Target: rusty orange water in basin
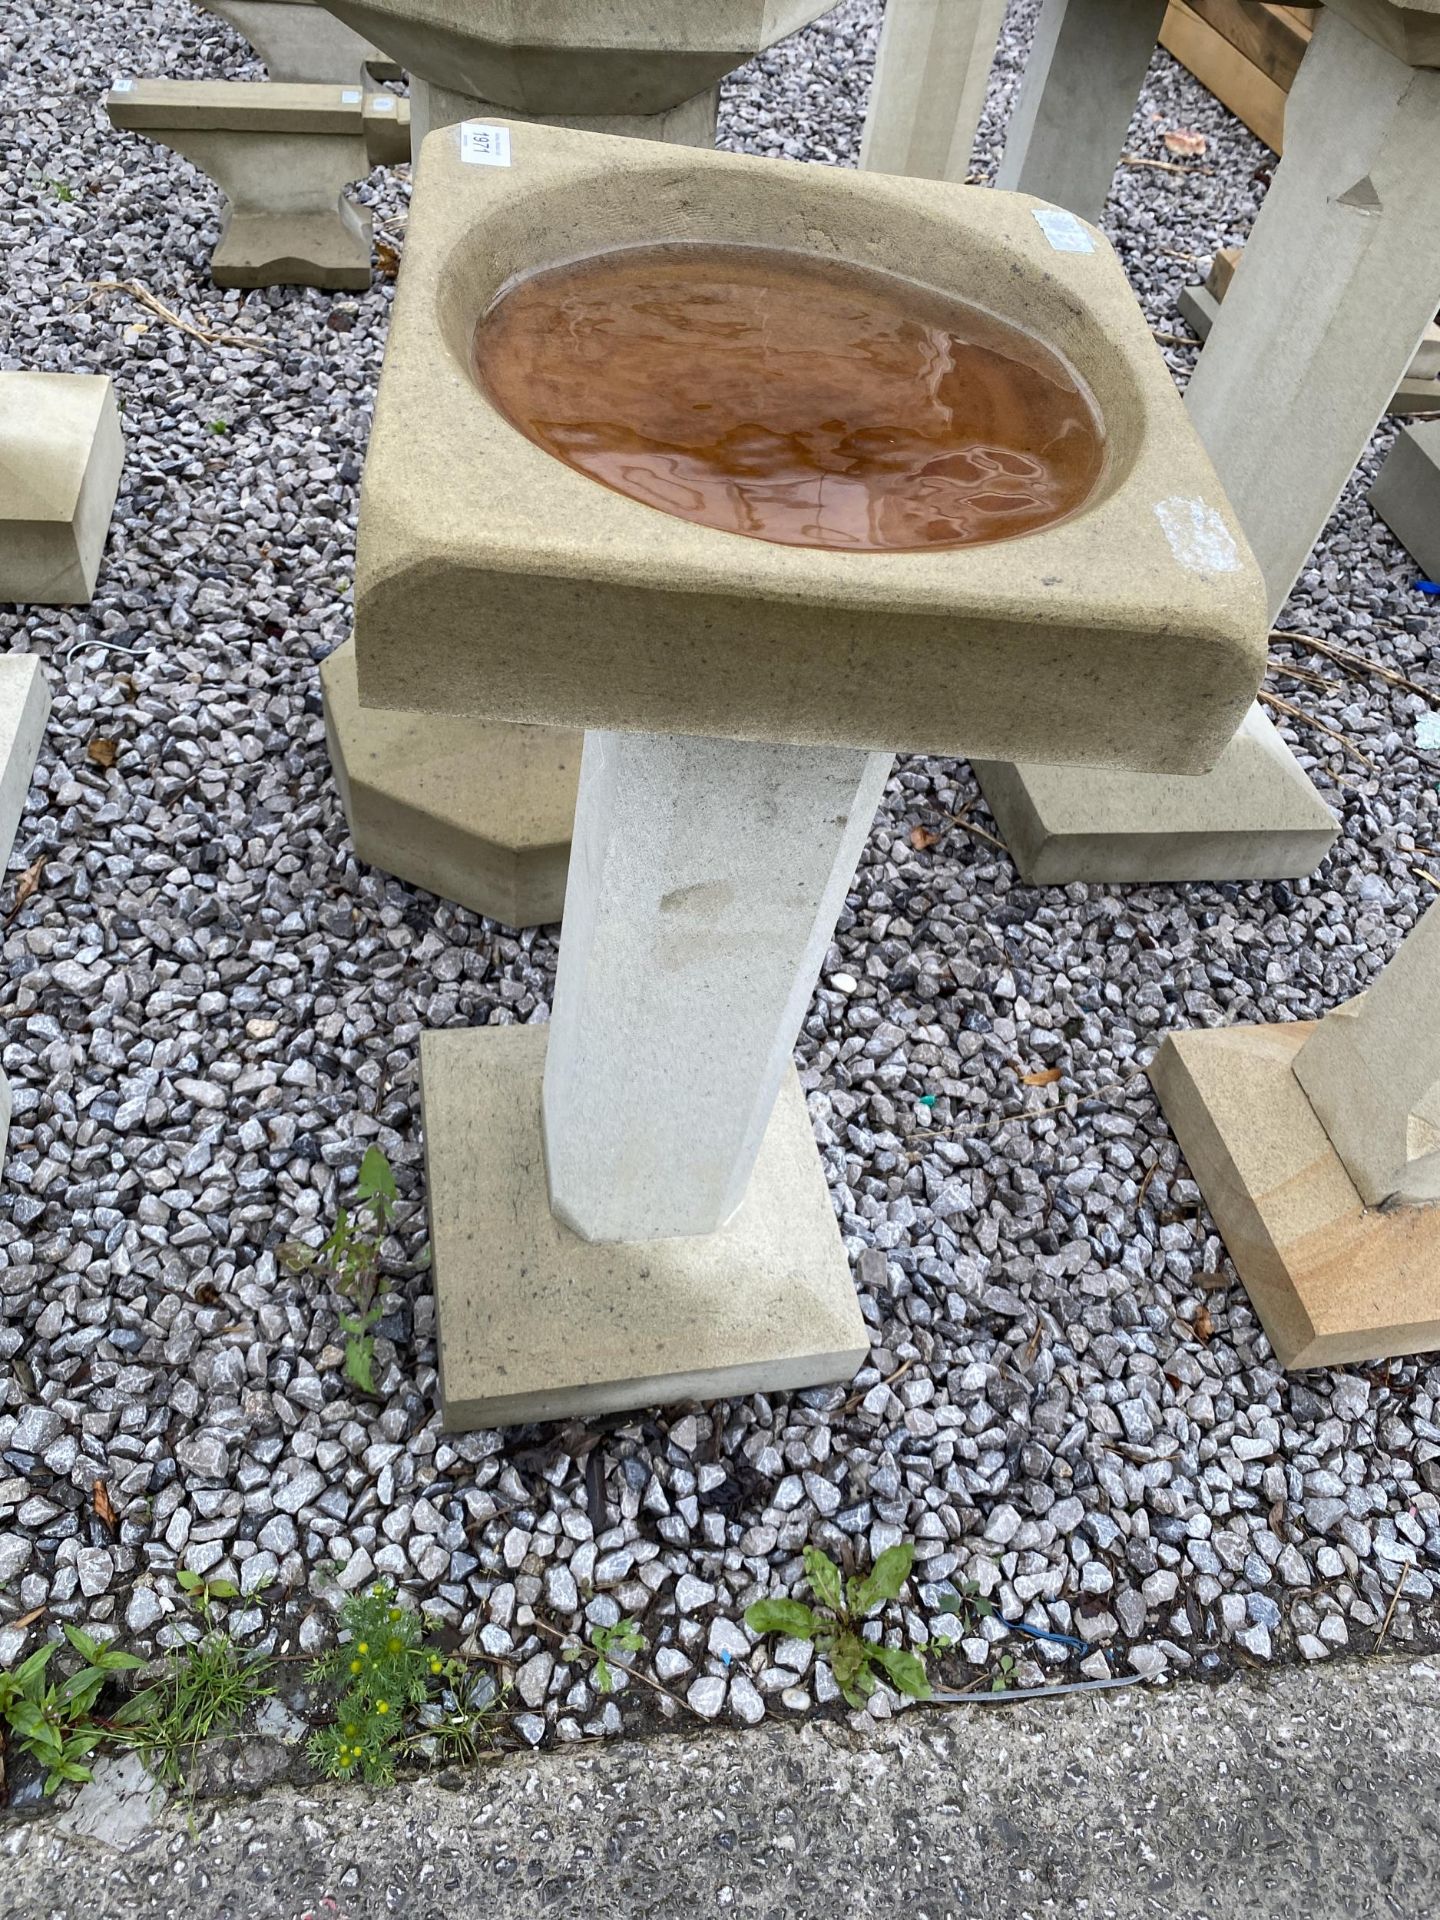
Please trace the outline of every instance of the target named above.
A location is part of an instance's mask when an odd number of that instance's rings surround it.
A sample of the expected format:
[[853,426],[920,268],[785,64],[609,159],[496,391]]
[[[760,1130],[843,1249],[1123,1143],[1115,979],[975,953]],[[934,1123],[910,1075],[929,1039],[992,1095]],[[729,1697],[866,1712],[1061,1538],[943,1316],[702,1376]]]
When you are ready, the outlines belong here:
[[473,357],[476,380],[515,427],[554,456],[622,494],[681,518],[775,543],[851,551],[900,551],[963,546],[1014,538],[1074,513],[1094,490],[1104,463],[1103,425],[1082,379],[1056,352],[1017,328],[952,296],[887,273],[791,250],[683,242],[611,250],[523,275],[502,288],[477,327]]

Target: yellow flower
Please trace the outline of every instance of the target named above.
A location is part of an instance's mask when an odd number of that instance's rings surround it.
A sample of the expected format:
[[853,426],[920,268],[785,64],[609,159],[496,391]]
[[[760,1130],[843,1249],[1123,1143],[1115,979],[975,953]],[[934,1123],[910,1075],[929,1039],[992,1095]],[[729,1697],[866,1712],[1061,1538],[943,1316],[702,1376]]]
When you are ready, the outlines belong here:
[[360,1674],[363,1670],[364,1662],[357,1658],[350,1663],[350,1670],[352,1674]]
[[397,1607],[391,1607],[388,1612],[388,1619],[393,1622],[401,1619],[401,1610]]
[[359,1735],[359,1730],[358,1726],[352,1723],[347,1725],[344,1729],[345,1738],[352,1741],[358,1739]]
[[438,1656],[432,1655],[430,1661],[430,1671],[434,1674],[439,1674],[442,1670],[443,1663]]
[[399,1637],[392,1637],[388,1643],[387,1651],[392,1655],[398,1654],[404,1651],[404,1643]]
[[389,1702],[382,1700],[376,1702],[376,1710],[378,1714],[383,1715],[388,1714],[389,1710]]
[[357,1646],[357,1650],[360,1655],[365,1655],[369,1653],[369,1648],[368,1643],[364,1641],[360,1641]]

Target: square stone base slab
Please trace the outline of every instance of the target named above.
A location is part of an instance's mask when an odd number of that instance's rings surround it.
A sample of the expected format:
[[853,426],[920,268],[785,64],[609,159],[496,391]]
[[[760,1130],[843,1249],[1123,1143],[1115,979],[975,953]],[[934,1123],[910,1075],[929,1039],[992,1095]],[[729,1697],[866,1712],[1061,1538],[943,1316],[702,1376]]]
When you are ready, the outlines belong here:
[[1296,878],[1315,870],[1338,834],[1338,822],[1276,730],[1254,707],[1210,774],[1192,777],[1153,775],[1079,767],[977,762],[973,768],[1012,857],[1026,884],[1173,882]]
[[360,707],[353,639],[334,651],[320,668],[329,753],[357,856],[365,863],[514,928],[557,923],[562,915],[583,737],[576,732],[437,714]]
[[421,1086],[444,1424],[452,1432],[848,1381],[870,1348],[797,1076],[788,1071],[742,1206],[715,1234],[635,1245],[587,1242],[562,1225],[550,1210],[541,1125],[541,1087],[548,1033],[543,1025],[428,1032],[421,1041]]
[[1305,1368],[1406,1355],[1440,1348],[1440,1207],[1367,1211],[1293,1072],[1293,1060],[1313,1028],[1312,1023],[1174,1033],[1166,1039],[1149,1070],[1157,1095],[1282,1367]]
[[211,277],[217,287],[249,290],[277,286],[305,286],[334,291],[368,289],[371,283],[372,214],[342,198],[336,214],[249,214],[227,209],[211,264]]
[[83,605],[92,599],[123,467],[124,446],[113,386],[107,376],[0,371],[0,604]]

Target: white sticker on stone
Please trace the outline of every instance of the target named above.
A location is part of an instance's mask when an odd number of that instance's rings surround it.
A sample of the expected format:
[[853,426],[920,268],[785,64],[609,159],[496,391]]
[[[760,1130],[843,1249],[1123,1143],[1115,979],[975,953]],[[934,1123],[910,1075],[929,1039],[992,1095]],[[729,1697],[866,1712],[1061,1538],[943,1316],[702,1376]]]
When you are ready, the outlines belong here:
[[1034,216],[1054,250],[1073,253],[1090,253],[1094,251],[1093,239],[1079,219],[1067,210],[1046,207],[1033,209]]
[[134,90],[136,82],[132,77],[117,76],[112,82],[111,91],[115,93],[127,93]]
[[372,97],[371,104],[371,110],[375,112],[393,111],[395,103],[395,96],[382,92]]
[[1239,570],[1241,563],[1239,551],[1219,512],[1202,501],[1175,496],[1156,504],[1155,511],[1176,560],[1189,571],[1232,572]]
[[510,129],[477,122],[462,123],[460,151],[462,161],[468,164],[507,167],[511,165]]
[[340,97],[342,105],[349,105],[360,104],[363,96],[360,89],[341,89]]

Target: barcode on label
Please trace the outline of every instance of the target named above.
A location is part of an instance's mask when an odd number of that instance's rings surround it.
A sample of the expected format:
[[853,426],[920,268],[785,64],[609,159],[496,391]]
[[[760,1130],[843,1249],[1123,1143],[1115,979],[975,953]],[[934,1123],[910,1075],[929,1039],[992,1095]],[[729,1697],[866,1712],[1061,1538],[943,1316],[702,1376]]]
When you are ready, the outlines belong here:
[[132,77],[118,76],[112,82],[111,91],[115,93],[127,93],[134,90],[136,82]]
[[1075,253],[1090,253],[1094,251],[1093,240],[1081,221],[1069,211],[1053,208],[1038,208],[1033,211],[1053,250]]
[[469,164],[509,167],[511,163],[510,129],[477,122],[466,122],[461,126],[461,160]]

